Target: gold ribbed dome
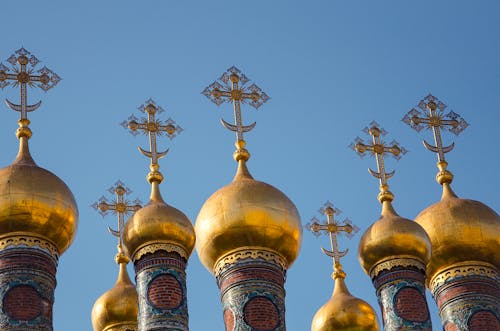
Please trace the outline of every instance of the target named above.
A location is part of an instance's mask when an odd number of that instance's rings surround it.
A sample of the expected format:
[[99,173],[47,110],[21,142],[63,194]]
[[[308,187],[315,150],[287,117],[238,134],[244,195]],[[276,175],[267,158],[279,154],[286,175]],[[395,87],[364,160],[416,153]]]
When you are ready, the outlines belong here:
[[431,253],[431,241],[423,228],[417,223],[400,216],[395,212],[392,206],[391,198],[382,202],[382,214],[381,218],[371,225],[366,231],[361,238],[358,250],[358,255],[361,265],[365,271],[369,275],[372,268],[385,260],[398,257],[411,258],[421,261],[425,265],[429,261]]
[[311,331],[375,331],[379,330],[378,321],[375,311],[367,302],[351,295],[346,286],[343,278],[340,277],[335,280],[335,288],[330,300],[317,311],[312,322]]
[[184,251],[186,259],[192,252],[195,242],[195,233],[192,224],[185,214],[179,210],[165,203],[162,198],[159,191],[159,182],[153,180],[151,197],[148,204],[134,213],[125,225],[123,236],[123,243],[130,257],[134,258],[135,254],[142,248],[149,245],[158,243],[165,244],[170,244],[181,248]]
[[441,201],[427,208],[419,214],[415,220],[427,231],[432,243],[432,256],[427,268],[427,278],[429,282],[442,269],[457,263],[469,261],[479,261],[489,263],[500,269],[500,216],[492,209],[480,202],[472,200],[458,198],[452,190],[449,183],[444,182],[443,187],[443,193]]
[[128,260],[124,255],[120,254],[117,257],[117,262],[120,266],[118,278],[113,288],[103,294],[95,303],[92,310],[92,323],[94,331],[105,331],[124,330],[124,327],[131,330],[136,330],[137,326],[138,306],[138,298],[135,286],[131,281],[128,275],[126,267]]
[[60,255],[71,245],[76,233],[78,220],[78,209],[73,195],[65,183],[51,172],[36,165],[29,153],[27,137],[20,137],[20,148],[17,158],[10,166],[0,169],[0,239],[14,235],[38,237],[52,242],[58,249]]
[[240,159],[236,176],[230,184],[218,190],[205,202],[198,215],[195,226],[197,240],[196,247],[200,260],[211,273],[217,260],[236,250],[252,248],[269,250],[277,253],[285,259],[289,267],[298,255],[301,243],[302,233],[300,217],[296,208],[292,201],[280,191],[271,185],[253,179],[246,167],[244,159]]

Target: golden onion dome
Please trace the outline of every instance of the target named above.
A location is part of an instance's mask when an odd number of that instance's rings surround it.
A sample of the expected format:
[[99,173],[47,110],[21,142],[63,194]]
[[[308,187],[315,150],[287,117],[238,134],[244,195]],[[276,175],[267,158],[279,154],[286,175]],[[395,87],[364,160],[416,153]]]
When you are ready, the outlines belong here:
[[385,198],[382,199],[382,213],[381,218],[374,223],[366,230],[361,239],[358,249],[358,255],[361,265],[367,274],[370,275],[372,268],[380,263],[393,258],[411,258],[419,261],[426,265],[430,258],[431,254],[431,242],[426,232],[420,225],[415,222],[399,216],[392,207],[392,193],[386,192]]
[[159,190],[159,185],[160,181],[151,181],[152,187],[152,191],[149,203],[141,209],[137,210],[131,218],[127,222],[124,227],[123,240],[124,246],[129,256],[134,260],[138,257],[135,256],[139,250],[147,246],[157,244],[164,244],[171,245],[174,250],[180,248],[179,253],[187,259],[192,252],[195,242],[195,233],[192,224],[185,214],[164,202]]
[[[492,209],[480,202],[472,200],[458,198],[450,187],[452,177],[449,172],[449,180],[440,180],[443,187],[443,193],[441,201],[430,206],[421,212],[415,220],[419,224],[425,229],[429,236],[433,247],[431,259],[427,267],[427,278],[429,283],[439,271],[456,263],[472,261],[488,262],[500,270],[500,216]],[[438,182],[440,178],[438,173]]]
[[335,287],[332,295],[329,301],[320,308],[316,313],[312,322],[311,331],[379,331],[379,326],[377,316],[373,308],[365,301],[351,295],[346,286],[343,277],[338,277],[335,281]]
[[118,254],[116,259],[119,264],[119,274],[116,282],[113,288],[103,294],[94,304],[91,317],[94,331],[135,330],[137,329],[138,303],[138,298],[135,285],[131,281],[128,275],[126,267],[129,260],[124,254]]
[[0,239],[12,236],[27,236],[38,237],[53,243],[61,254],[71,245],[76,233],[78,221],[78,209],[73,195],[65,183],[51,172],[36,165],[29,152],[28,143],[29,136],[20,136],[20,148],[16,159],[10,166],[0,169]]
[[269,250],[278,254],[284,258],[289,267],[298,255],[300,249],[302,234],[302,229],[299,214],[296,207],[288,197],[279,190],[269,184],[253,179],[248,170],[245,163],[248,156],[242,159],[238,159],[238,170],[232,182],[214,193],[203,205],[196,220],[195,228],[197,240],[196,247],[200,260],[211,273],[217,261],[228,254],[240,249],[260,249]]

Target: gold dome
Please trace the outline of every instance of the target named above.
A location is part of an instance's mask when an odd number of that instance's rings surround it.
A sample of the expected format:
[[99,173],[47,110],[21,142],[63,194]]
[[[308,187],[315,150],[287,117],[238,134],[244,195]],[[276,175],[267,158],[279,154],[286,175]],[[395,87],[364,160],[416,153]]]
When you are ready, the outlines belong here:
[[118,278],[113,288],[102,295],[95,303],[92,310],[92,323],[94,331],[106,331],[123,330],[123,327],[128,327],[132,330],[136,330],[137,326],[138,306],[138,298],[135,286],[131,281],[128,275],[126,267],[128,260],[125,256],[119,254],[116,259],[120,266]]
[[375,311],[368,303],[361,299],[355,297],[350,294],[344,282],[344,278],[336,278],[334,291],[329,301],[318,310],[315,315],[312,322],[311,331],[335,331],[339,330],[346,331],[375,331],[379,330],[378,320]]
[[51,172],[36,165],[29,153],[27,137],[20,137],[20,148],[16,159],[10,166],[0,169],[0,238],[4,238],[17,235],[38,237],[50,241],[57,247],[59,254],[63,253],[71,244],[76,233],[78,221],[78,209],[73,195],[65,183]]
[[431,252],[431,242],[425,230],[417,223],[400,216],[395,212],[392,206],[391,199],[388,199],[382,202],[382,214],[381,218],[371,225],[366,231],[361,238],[358,250],[358,255],[361,265],[369,276],[373,267],[386,260],[399,257],[410,258],[416,259],[426,265],[430,258]]
[[195,242],[195,234],[193,226],[187,216],[179,210],[169,205],[164,202],[159,191],[159,181],[152,181],[152,191],[150,200],[148,204],[134,213],[125,225],[123,236],[123,243],[130,257],[135,260],[135,255],[140,249],[153,244],[169,244],[181,248],[183,255],[187,259],[192,252]]
[[449,183],[443,183],[443,193],[441,201],[428,207],[418,215],[415,221],[423,227],[428,234],[432,243],[432,254],[430,262],[427,267],[427,279],[429,283],[435,275],[442,269],[456,263],[470,261],[479,261],[489,263],[500,269],[500,216],[492,209],[480,202],[472,200],[458,198],[452,190]]
[[236,176],[230,184],[218,190],[205,202],[198,215],[195,226],[197,239],[196,248],[201,261],[209,271],[213,272],[214,264],[221,258],[235,250],[252,248],[270,250],[282,256],[289,267],[298,255],[301,243],[302,233],[300,217],[296,208],[292,201],[276,188],[268,184],[253,179],[245,165],[245,160],[240,159]]

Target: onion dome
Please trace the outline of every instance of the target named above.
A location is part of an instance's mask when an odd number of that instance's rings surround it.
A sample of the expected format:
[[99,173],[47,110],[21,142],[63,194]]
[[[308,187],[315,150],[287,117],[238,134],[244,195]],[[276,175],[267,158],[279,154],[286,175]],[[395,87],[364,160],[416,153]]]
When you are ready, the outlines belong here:
[[157,151],[157,136],[166,135],[171,139],[183,130],[170,118],[164,123],[154,117],[163,111],[153,100],[149,99],[145,104],[139,107],[142,112],[147,114],[147,118],[143,118],[141,122],[137,122],[137,118],[131,115],[131,121],[122,123],[134,134],[141,131],[149,136],[151,151],[146,151],[139,147],[139,151],[150,159],[150,171],[146,179],[151,185],[151,191],[150,200],[148,204],[135,212],[125,225],[123,235],[123,243],[126,252],[134,262],[146,253],[152,253],[160,249],[175,252],[187,260],[192,252],[195,241],[195,234],[193,226],[185,214],[173,207],[165,203],[160,193],[159,186],[164,177],[159,170],[158,160],[167,154],[168,150],[162,151]]
[[168,245],[172,251],[175,251],[185,258],[188,259],[194,247],[195,241],[195,233],[192,224],[185,214],[164,202],[160,193],[158,181],[152,181],[152,190],[150,200],[148,204],[134,213],[125,225],[123,237],[124,246],[130,257],[135,260],[141,257],[136,254],[142,249],[157,244]]
[[311,331],[375,331],[379,330],[379,326],[377,316],[373,308],[365,301],[351,295],[344,282],[345,274],[343,271],[334,273],[335,281],[335,285],[333,293],[329,301],[320,308],[316,313],[312,322]]
[[27,126],[30,120],[24,119],[17,133],[20,143],[19,153],[12,164],[0,170],[0,238],[15,236],[22,236],[37,237],[50,242],[56,246],[60,255],[71,245],[76,233],[78,221],[78,209],[72,193],[65,183],[51,172],[36,165],[29,152],[28,143],[31,132]]
[[420,262],[425,266],[429,261],[431,254],[431,242],[426,232],[420,225],[415,222],[400,216],[396,213],[392,206],[392,199],[387,192],[382,201],[382,213],[381,218],[371,225],[362,236],[358,250],[358,254],[361,265],[367,274],[371,275],[373,268],[382,262],[396,258],[409,258],[414,259]]
[[200,260],[211,273],[217,261],[228,254],[241,249],[269,250],[283,257],[288,267],[292,264],[298,255],[301,243],[302,231],[299,213],[291,200],[282,192],[269,184],[253,179],[246,166],[249,155],[244,148],[245,142],[240,140],[237,144],[238,149],[235,153],[235,158],[238,163],[238,170],[232,182],[214,193],[203,205],[197,218],[195,226],[197,240],[196,247]]
[[433,248],[431,260],[427,267],[427,278],[430,282],[442,270],[454,264],[469,261],[476,261],[488,263],[500,270],[500,216],[493,210],[481,202],[457,197],[450,185],[453,178],[452,174],[446,170],[446,162],[441,162],[437,164],[441,171],[437,174],[437,180],[443,187],[443,192],[441,200],[425,209],[414,220],[421,225],[429,235]]
[[103,294],[95,303],[92,310],[92,323],[94,331],[137,330],[138,302],[138,298],[135,286],[131,281],[128,275],[126,267],[129,260],[122,252],[116,255],[116,261],[119,265],[119,274],[116,282],[113,288]]

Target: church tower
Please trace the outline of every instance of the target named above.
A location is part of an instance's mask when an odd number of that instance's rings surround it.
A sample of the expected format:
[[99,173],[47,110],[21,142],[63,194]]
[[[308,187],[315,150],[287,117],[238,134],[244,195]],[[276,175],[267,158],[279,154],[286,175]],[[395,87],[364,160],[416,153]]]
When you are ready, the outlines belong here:
[[348,331],[352,330],[361,331],[378,331],[379,327],[376,313],[372,307],[365,301],[351,295],[345,283],[346,274],[343,270],[340,259],[346,255],[349,250],[340,251],[338,245],[337,234],[345,233],[348,238],[352,238],[359,229],[351,224],[347,219],[342,222],[337,222],[334,216],[341,212],[328,201],[319,211],[327,217],[327,224],[322,224],[315,218],[311,219],[313,223],[307,225],[308,229],[318,236],[321,232],[325,232],[329,234],[331,246],[331,251],[321,248],[325,254],[333,259],[333,270],[332,277],[335,282],[334,290],[329,301],[318,310],[313,319],[312,324],[311,331]]
[[235,125],[222,120],[223,125],[230,130],[236,132],[236,149],[233,156],[238,165],[236,175],[231,183],[215,192],[202,206],[195,225],[197,239],[196,249],[202,263],[216,278],[221,294],[224,322],[227,331],[239,330],[266,330],[281,331],[286,330],[285,321],[285,291],[284,286],[287,270],[299,254],[302,232],[299,214],[294,204],[280,191],[271,185],[254,179],[251,175],[246,164],[250,157],[243,135],[254,127],[255,123],[246,126],[242,124],[240,104],[245,103],[257,108],[270,98],[254,84],[247,86],[249,79],[233,66],[202,93],[218,105],[224,102],[232,102],[234,107]]
[[39,62],[37,58],[22,47],[7,60],[10,64],[10,68],[0,64],[0,88],[11,85],[20,88],[20,104],[15,104],[7,100],[8,107],[20,113],[19,126],[16,133],[19,143],[19,152],[14,162],[0,171],[0,329],[4,331],[25,331],[32,330],[53,331],[52,314],[58,259],[70,246],[75,236],[78,220],[78,209],[73,195],[64,182],[51,172],[38,166],[30,155],[28,142],[32,135],[28,113],[34,111],[41,105],[41,101],[31,105],[27,102],[27,87],[38,87],[47,92],[60,81],[60,77],[45,67],[38,70],[38,75],[34,75],[35,67]]
[[433,131],[435,142],[434,146],[424,141],[424,146],[438,156],[438,172],[436,179],[443,189],[441,200],[422,211],[415,219],[427,232],[432,243],[432,255],[427,267],[427,285],[436,301],[445,331],[485,330],[492,331],[500,331],[500,216],[493,210],[479,201],[459,198],[450,187],[454,176],[447,169],[445,154],[453,149],[454,144],[444,147],[440,133],[446,129],[457,135],[467,127],[467,123],[457,114],[452,111],[445,115],[444,111],[446,105],[433,96],[429,94],[418,106],[410,111],[402,120],[417,131],[427,128]]
[[391,204],[395,196],[389,190],[388,180],[394,175],[394,172],[386,173],[384,159],[385,155],[392,155],[398,159],[407,152],[395,141],[391,142],[392,146],[385,145],[381,138],[387,133],[374,121],[363,131],[371,136],[371,142],[365,144],[359,137],[352,146],[362,157],[366,152],[376,157],[378,171],[369,169],[370,174],[379,179],[380,191],[378,199],[382,205],[381,217],[366,230],[360,241],[358,254],[361,265],[366,273],[371,277],[381,307],[384,326],[384,330],[388,331],[405,330],[419,330],[432,331],[430,315],[425,294],[425,269],[431,255],[431,243],[424,229],[416,223],[398,215]]
[[168,150],[161,152],[157,150],[157,136],[166,135],[171,139],[183,130],[171,119],[164,122],[157,119],[156,115],[164,111],[153,100],[149,100],[138,109],[147,116],[139,120],[132,115],[128,121],[123,123],[133,133],[142,132],[149,135],[151,151],[139,148],[140,152],[150,159],[150,171],[147,176],[147,180],[151,185],[151,193],[149,202],[143,207],[137,210],[125,224],[123,235],[123,243],[126,252],[133,262],[136,275],[136,284],[139,300],[138,331],[164,330],[169,331],[185,331],[189,330],[188,319],[186,276],[186,265],[195,243],[195,233],[191,222],[183,212],[167,204],[163,199],[160,192],[160,184],[164,178],[159,169],[159,159],[167,154]]

